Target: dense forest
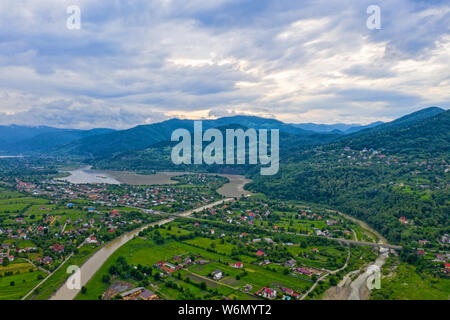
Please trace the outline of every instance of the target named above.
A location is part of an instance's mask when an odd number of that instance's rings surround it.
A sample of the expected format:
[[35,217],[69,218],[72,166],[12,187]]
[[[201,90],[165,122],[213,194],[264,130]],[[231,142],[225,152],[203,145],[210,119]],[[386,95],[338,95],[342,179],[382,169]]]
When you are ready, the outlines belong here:
[[[297,150],[290,153],[284,161],[278,175],[271,177],[264,177],[252,173],[253,182],[248,186],[252,191],[261,192],[278,199],[297,200],[327,204],[366,221],[391,241],[397,243],[410,243],[419,239],[438,240],[444,233],[450,233],[448,220],[450,212],[449,170],[450,140],[450,112],[449,111],[406,125],[390,126],[385,130],[379,127],[362,131],[332,144],[317,147],[312,150]],[[406,222],[399,221],[403,216]]]

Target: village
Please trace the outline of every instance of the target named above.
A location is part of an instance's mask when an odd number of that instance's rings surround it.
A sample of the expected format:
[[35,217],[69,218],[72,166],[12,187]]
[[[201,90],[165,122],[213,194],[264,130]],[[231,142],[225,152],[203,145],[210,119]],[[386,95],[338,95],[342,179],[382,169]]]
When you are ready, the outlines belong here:
[[[91,184],[74,184],[54,179],[45,179],[41,182],[27,182],[16,178],[13,189],[2,189],[0,240],[0,263],[5,271],[0,276],[11,278],[10,286],[15,286],[25,275],[27,287],[54,273],[63,281],[65,277],[57,268],[66,261],[83,261],[105,244],[124,233],[159,220],[166,216],[178,217],[167,225],[151,227],[140,232],[138,236],[117,251],[106,263],[107,268],[95,275],[76,299],[99,299],[148,300],[171,299],[272,299],[291,300],[315,298],[337,282],[347,271],[360,269],[375,259],[378,252],[374,247],[346,245],[336,239],[376,243],[377,237],[352,221],[336,213],[320,207],[273,201],[259,195],[239,198],[195,212],[189,217],[179,217],[178,213],[212,203],[222,198],[216,191],[226,181],[222,177],[198,174],[175,177],[179,184],[146,186]],[[430,250],[428,241],[424,239],[418,242],[417,254],[427,258],[442,272],[449,273],[449,253]],[[56,288],[45,283],[41,290],[34,291],[34,298],[48,298]],[[440,239],[445,246],[450,241],[447,234]],[[314,285],[319,285],[312,293],[308,290]],[[326,281],[317,281],[328,274]],[[406,218],[398,223],[408,224]]]

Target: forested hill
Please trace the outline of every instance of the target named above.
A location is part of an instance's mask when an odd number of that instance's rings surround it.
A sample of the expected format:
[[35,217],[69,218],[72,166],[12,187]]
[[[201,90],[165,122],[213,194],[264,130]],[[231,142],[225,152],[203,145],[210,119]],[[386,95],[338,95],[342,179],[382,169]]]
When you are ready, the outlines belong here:
[[[170,141],[172,132],[178,129],[186,129],[192,132],[194,125],[194,120],[189,120],[172,119],[159,123],[139,126],[126,130],[117,131],[112,133],[88,137],[73,142],[64,146],[58,150],[58,154],[71,154],[87,156],[98,159],[113,158],[121,157],[121,154],[126,154],[128,159],[132,159],[134,153],[145,153],[145,150],[151,148],[156,149],[160,144],[167,145]],[[320,144],[336,140],[339,136],[338,134],[320,133],[309,131],[289,125],[274,119],[269,119],[252,116],[236,116],[220,118],[215,120],[202,120],[203,131],[210,128],[228,127],[238,125],[245,128],[264,129],[279,129],[282,134],[291,136],[293,141],[301,145]],[[136,154],[136,159],[142,155]],[[128,165],[134,167],[132,162]]]
[[417,155],[424,153],[433,154],[449,153],[450,135],[450,110],[445,111],[439,108],[429,108],[398,119],[392,122],[380,125],[374,128],[368,129],[346,136],[337,143],[330,145],[330,148],[349,147],[357,150],[369,147],[375,149],[382,149],[388,152],[397,153],[411,153]]
[[[450,232],[449,220],[450,204],[450,145],[450,111],[445,111],[433,116],[407,124],[392,123],[382,130],[382,125],[347,137],[338,142],[308,150],[292,151],[282,162],[279,173],[274,177],[252,174],[253,183],[249,186],[251,190],[264,193],[272,198],[322,203],[338,209],[369,222],[373,227],[381,232],[391,241],[397,243],[412,243],[421,239],[436,240],[444,234]],[[398,221],[404,216],[408,224]]]

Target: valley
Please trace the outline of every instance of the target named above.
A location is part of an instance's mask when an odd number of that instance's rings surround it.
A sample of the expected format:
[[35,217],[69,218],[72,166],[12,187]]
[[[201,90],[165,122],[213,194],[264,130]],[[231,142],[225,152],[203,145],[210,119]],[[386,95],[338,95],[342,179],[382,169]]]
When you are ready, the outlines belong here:
[[[189,130],[193,122],[173,120],[154,125],[135,127],[139,135],[158,132],[152,143],[131,143],[136,136],[132,131],[102,131],[79,137],[62,145],[16,157],[0,158],[0,299],[74,299],[89,300],[106,299],[267,299],[272,300],[345,299],[448,298],[449,236],[449,113],[432,107],[387,123],[381,123],[344,134],[312,132],[276,121],[254,117],[232,117],[206,122],[205,128],[252,127],[280,130],[280,171],[274,176],[261,176],[259,165],[176,165],[170,162],[171,143],[165,139],[176,124]],[[381,269],[381,288],[368,290],[366,269],[376,262]],[[81,267],[81,287],[75,290],[69,289],[67,268],[73,265]],[[400,279],[427,289],[413,296]],[[98,150],[101,141],[115,141],[102,154],[79,150]],[[114,148],[127,145],[121,152]],[[45,134],[63,134],[58,131]]]

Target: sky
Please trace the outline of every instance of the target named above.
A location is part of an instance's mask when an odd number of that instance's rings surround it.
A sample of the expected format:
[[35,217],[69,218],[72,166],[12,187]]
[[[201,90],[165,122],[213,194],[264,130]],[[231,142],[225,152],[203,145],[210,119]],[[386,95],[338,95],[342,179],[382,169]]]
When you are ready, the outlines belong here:
[[[368,123],[376,121],[387,121],[428,106],[439,106],[448,110],[450,99],[450,1],[374,0],[367,1],[341,0],[139,0],[1,0],[0,5],[0,124],[39,125],[86,129],[95,127],[128,128],[136,125],[158,122],[171,118],[205,119],[244,114],[275,118],[288,123]],[[368,28],[367,21],[373,15],[366,10],[373,4],[380,8],[380,29]],[[68,28],[72,12],[66,9],[74,5],[80,9],[80,29]]]

